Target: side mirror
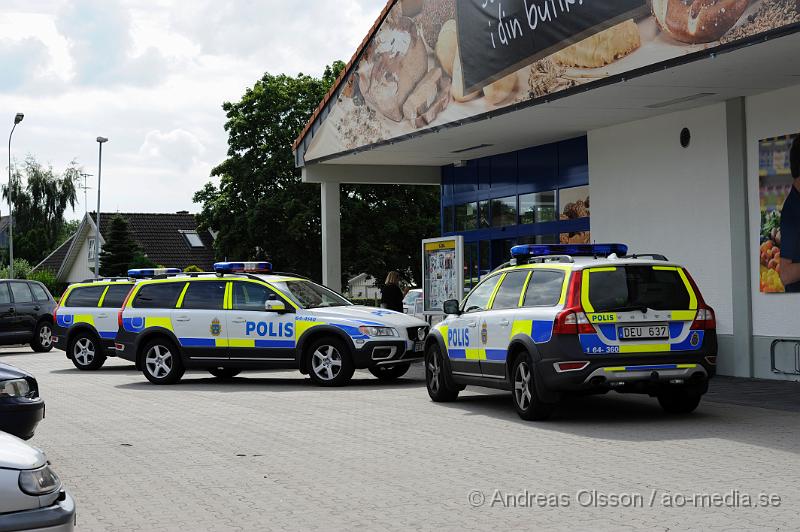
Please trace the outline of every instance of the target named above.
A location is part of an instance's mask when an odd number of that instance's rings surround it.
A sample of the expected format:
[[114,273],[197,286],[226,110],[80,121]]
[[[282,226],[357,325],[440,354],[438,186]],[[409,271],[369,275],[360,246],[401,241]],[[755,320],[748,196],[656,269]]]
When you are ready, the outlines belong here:
[[265,311],[270,312],[286,312],[286,305],[282,301],[275,299],[270,299],[265,302]]
[[452,300],[448,300],[443,303],[443,310],[446,315],[461,315],[460,308],[460,301],[453,299]]

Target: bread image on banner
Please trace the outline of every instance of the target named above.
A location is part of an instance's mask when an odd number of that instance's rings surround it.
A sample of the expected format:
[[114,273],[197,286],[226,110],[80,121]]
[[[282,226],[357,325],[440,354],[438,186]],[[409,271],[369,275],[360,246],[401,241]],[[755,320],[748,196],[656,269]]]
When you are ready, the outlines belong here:
[[639,29],[636,23],[632,20],[628,20],[587,38],[562,50],[553,55],[553,59],[558,63],[564,66],[590,68],[597,68],[605,66],[623,57],[640,48],[641,40]]

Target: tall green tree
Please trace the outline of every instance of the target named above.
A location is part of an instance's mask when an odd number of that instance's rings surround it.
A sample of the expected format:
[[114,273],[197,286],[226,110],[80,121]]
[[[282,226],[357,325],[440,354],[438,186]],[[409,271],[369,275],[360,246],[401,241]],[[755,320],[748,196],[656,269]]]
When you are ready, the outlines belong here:
[[103,277],[119,277],[127,275],[128,270],[141,252],[140,247],[133,238],[127,220],[119,215],[115,215],[110,222],[106,240],[100,254],[100,272]]
[[[229,135],[228,158],[211,172],[220,179],[219,186],[209,183],[194,195],[194,201],[202,205],[199,219],[201,227],[218,231],[215,246],[218,257],[239,260],[272,259],[276,269],[301,273],[316,279],[321,278],[320,186],[301,182],[300,170],[295,167],[292,144],[345,65],[338,61],[326,69],[321,79],[301,74],[294,76],[266,74],[246,91],[239,102],[227,102],[223,106],[228,119],[225,128]],[[439,190],[435,187],[372,186],[348,185],[342,187],[342,250],[345,276],[365,272],[382,279],[388,269],[397,269],[419,280],[420,259],[419,238],[438,234]]]
[[[74,208],[76,201],[76,184],[83,170],[73,161],[63,173],[57,174],[51,166],[45,166],[29,155],[21,166],[12,174],[11,187],[14,210],[14,250],[15,258],[23,258],[36,265],[43,259],[60,243],[60,239],[65,222],[64,215],[67,208]],[[8,200],[8,185],[3,185],[3,199]]]

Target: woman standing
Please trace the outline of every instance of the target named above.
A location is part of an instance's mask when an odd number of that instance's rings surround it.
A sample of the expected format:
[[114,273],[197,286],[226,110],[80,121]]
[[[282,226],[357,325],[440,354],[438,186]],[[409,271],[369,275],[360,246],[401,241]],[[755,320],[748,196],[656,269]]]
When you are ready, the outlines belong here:
[[387,309],[399,312],[403,312],[403,292],[399,285],[400,279],[400,274],[396,271],[390,271],[386,278],[385,283],[381,290],[381,307]]

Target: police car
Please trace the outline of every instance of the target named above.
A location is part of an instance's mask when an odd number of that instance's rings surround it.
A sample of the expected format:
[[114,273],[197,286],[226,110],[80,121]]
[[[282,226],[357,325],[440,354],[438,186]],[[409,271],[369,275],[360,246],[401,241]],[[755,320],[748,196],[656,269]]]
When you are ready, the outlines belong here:
[[434,327],[426,342],[426,378],[429,395],[435,402],[454,401],[467,384],[510,390],[517,413],[525,420],[545,420],[563,395],[573,393],[602,393],[612,390],[653,395],[667,412],[688,413],[696,408],[716,368],[717,343],[715,316],[686,269],[658,255],[627,255],[627,247],[621,244],[521,246],[512,248],[513,261],[484,278],[461,303],[455,300],[444,302],[445,320]]
[[134,285],[136,278],[144,278],[160,275],[181,273],[181,269],[171,268],[153,268],[130,271],[131,277],[90,279],[68,286],[54,312],[54,327],[52,339],[54,347],[66,352],[67,356],[79,370],[96,370],[103,366],[107,358],[115,356],[115,340],[118,329],[118,312],[125,298]]
[[205,369],[218,378],[231,378],[246,369],[295,368],[308,375],[320,386],[346,385],[357,368],[367,368],[381,380],[397,379],[407,372],[412,361],[421,360],[428,327],[424,321],[393,311],[354,305],[330,289],[294,274],[273,274],[270,263],[227,263],[215,263],[215,273],[197,273],[166,276],[137,282],[119,313],[116,355],[135,363],[149,381],[156,384],[171,384],[179,381],[186,369]]

